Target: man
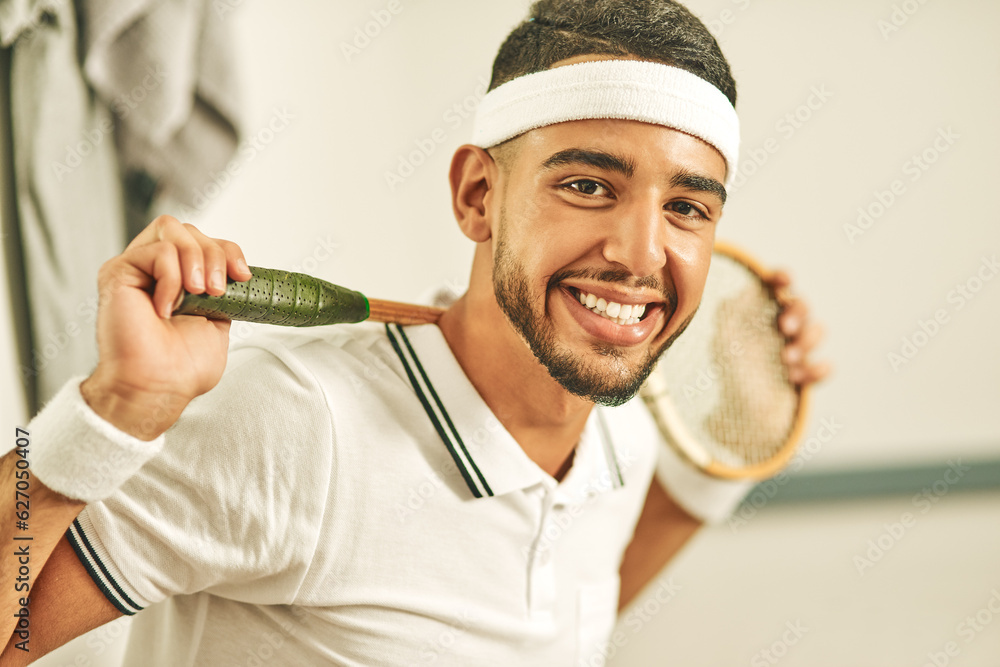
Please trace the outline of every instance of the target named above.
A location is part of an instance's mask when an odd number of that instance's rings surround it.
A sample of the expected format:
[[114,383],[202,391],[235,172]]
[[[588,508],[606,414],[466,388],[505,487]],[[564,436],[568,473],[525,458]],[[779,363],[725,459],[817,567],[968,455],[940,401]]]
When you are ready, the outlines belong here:
[[[687,474],[668,494],[652,476],[659,452],[655,430],[641,406],[629,401],[655,362],[694,317],[706,277],[714,238],[736,162],[735,85],[713,39],[693,16],[672,2],[539,2],[499,51],[491,91],[477,117],[476,144],[458,148],[450,172],[455,218],[476,247],[469,290],[432,326],[347,327],[265,335],[227,358],[228,323],[169,315],[179,289],[221,295],[226,281],[250,278],[241,250],[168,217],[157,219],[100,272],[99,365],[89,379],[68,385],[31,425],[32,521],[30,605],[4,591],[3,628],[12,632],[3,663],[19,664],[119,615],[138,613],[127,661],[149,665],[275,662],[282,664],[512,664],[592,664],[613,625],[619,603],[630,598],[701,524],[692,514],[719,515],[743,489]],[[806,361],[815,328],[790,329],[794,378],[809,383],[824,372]],[[7,456],[0,471],[5,504],[13,495],[17,456]],[[16,649],[20,609],[29,609],[31,655]],[[804,321],[801,305],[785,314]]]

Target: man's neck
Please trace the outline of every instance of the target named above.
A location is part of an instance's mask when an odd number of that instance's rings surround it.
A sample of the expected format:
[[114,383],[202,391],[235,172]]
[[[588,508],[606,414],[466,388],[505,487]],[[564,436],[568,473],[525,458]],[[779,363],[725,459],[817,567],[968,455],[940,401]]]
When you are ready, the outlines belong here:
[[478,299],[468,294],[457,301],[441,318],[438,324],[449,346],[468,378],[494,414],[532,460],[554,478],[560,479],[569,471],[573,451],[581,436],[593,404],[569,393],[552,378],[509,324],[495,303],[489,298]]

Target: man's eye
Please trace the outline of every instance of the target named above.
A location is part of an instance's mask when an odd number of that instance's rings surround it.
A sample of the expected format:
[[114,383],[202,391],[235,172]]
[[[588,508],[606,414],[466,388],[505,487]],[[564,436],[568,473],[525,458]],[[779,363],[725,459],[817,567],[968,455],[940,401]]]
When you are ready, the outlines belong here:
[[600,183],[592,180],[582,179],[566,184],[567,187],[586,195],[605,195],[609,194],[607,188]]
[[699,217],[707,219],[707,215],[697,207],[690,203],[683,201],[669,203],[668,206],[669,209],[683,216],[690,217]]

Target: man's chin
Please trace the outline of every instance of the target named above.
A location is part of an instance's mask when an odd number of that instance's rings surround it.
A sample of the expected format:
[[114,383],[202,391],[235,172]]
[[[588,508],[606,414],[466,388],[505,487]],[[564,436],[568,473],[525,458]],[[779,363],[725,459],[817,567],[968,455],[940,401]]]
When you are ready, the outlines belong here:
[[605,384],[598,386],[579,380],[568,381],[560,380],[560,385],[569,392],[593,403],[608,407],[617,407],[630,401],[637,393],[645,380],[645,375],[637,382],[632,382],[619,386],[609,387]]
[[615,406],[623,404],[633,398],[651,372],[656,360],[648,357],[641,363],[629,362],[620,348],[611,348],[604,353],[594,349],[589,354],[578,354],[568,351],[558,354],[535,355],[551,376],[568,392],[600,405]]
[[680,332],[662,343],[663,331],[641,344],[624,346],[578,338],[580,332],[573,328],[559,331],[568,322],[553,322],[543,306],[537,314],[531,308],[531,291],[522,268],[508,256],[501,234],[493,274],[494,291],[499,307],[514,330],[528,345],[534,356],[566,391],[598,404],[612,406],[621,405],[633,397],[651,372],[657,358]]
[[651,373],[660,358],[686,329],[694,316],[693,312],[674,332],[661,341],[650,341],[651,346],[643,348],[615,346],[604,343],[584,345],[583,349],[574,350],[570,347],[564,348],[557,353],[555,345],[532,346],[535,356],[547,368],[550,375],[569,392],[598,404],[613,407],[624,404],[635,396]]

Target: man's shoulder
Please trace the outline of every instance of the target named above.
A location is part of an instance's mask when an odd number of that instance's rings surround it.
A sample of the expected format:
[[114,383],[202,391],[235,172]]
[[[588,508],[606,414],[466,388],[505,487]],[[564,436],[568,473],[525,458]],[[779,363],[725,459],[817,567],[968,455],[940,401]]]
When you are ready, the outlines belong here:
[[348,351],[386,340],[384,325],[370,322],[312,327],[289,327],[257,325],[231,339],[231,351],[235,352],[253,349],[269,351],[285,351],[296,353],[318,345],[331,349],[343,349]]
[[282,362],[311,363],[321,357],[328,364],[349,363],[353,360],[363,359],[372,354],[377,354],[389,348],[383,325],[372,323],[351,324],[309,328],[281,327],[266,327],[254,328],[250,333],[231,342],[229,369],[235,369],[244,364],[258,362],[263,357],[275,357]]
[[370,393],[377,385],[387,385],[395,390],[400,383],[409,386],[383,325],[375,322],[299,329],[288,327],[261,327],[248,336],[233,342],[226,373],[265,381],[274,380],[281,384],[279,376],[294,376],[297,385],[319,387],[327,397],[350,403],[350,397],[370,398]]

